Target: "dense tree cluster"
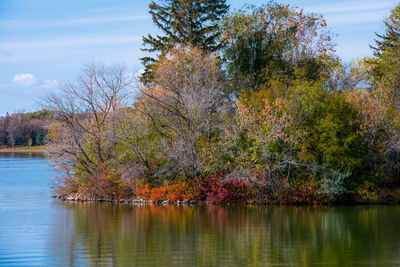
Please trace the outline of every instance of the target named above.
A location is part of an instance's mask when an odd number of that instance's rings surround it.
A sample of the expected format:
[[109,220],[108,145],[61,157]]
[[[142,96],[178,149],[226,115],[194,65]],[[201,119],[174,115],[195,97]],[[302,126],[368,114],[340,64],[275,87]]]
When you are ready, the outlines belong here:
[[17,113],[10,115],[8,114],[0,118],[0,146],[12,147],[19,146],[37,146],[44,145],[46,141],[46,137],[48,130],[48,126],[51,122],[51,114],[47,111],[36,111],[38,112],[26,113]]
[[61,181],[58,192],[63,195],[76,193],[83,198],[100,199],[118,199],[138,196],[153,200],[164,199],[174,200],[193,199],[219,203],[242,203],[252,201],[280,203],[326,203],[338,201],[400,201],[400,119],[398,79],[399,45],[399,6],[395,8],[386,22],[387,32],[380,36],[374,57],[346,65],[335,55],[332,36],[323,17],[305,13],[299,8],[273,3],[259,7],[250,6],[228,13],[225,1],[171,0],[162,5],[151,3],[150,8],[155,24],[163,30],[165,36],[145,37],[144,42],[152,47],[148,50],[159,53],[142,80],[139,93],[133,105],[123,102],[126,90],[134,85],[122,68],[90,65],[77,82],[65,85],[61,95],[48,96],[45,108],[55,113],[57,119],[50,129],[48,153],[56,165],[67,171],[68,176]]

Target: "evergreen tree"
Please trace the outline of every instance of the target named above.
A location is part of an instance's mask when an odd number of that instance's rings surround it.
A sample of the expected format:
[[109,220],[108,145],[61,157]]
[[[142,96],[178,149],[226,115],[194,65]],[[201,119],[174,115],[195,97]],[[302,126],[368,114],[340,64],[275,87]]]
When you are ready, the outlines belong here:
[[380,34],[376,33],[376,37],[380,38],[375,40],[376,44],[376,47],[370,46],[374,51],[374,55],[378,57],[382,55],[383,52],[390,50],[396,49],[400,49],[400,3],[392,10],[391,14],[384,22],[386,29],[385,34]]
[[367,62],[371,67],[372,76],[375,86],[384,88],[389,91],[399,109],[400,107],[400,3],[391,11],[390,15],[384,22],[386,29],[384,35],[377,34],[380,40],[376,40],[376,47],[372,47],[374,50],[374,54],[375,58],[367,60]]
[[[164,54],[170,49],[178,44],[190,46],[202,49],[208,51],[215,51],[221,48],[222,44],[218,30],[218,22],[230,7],[226,4],[226,0],[161,0],[160,4],[153,2],[149,5],[150,11],[154,24],[163,32],[163,36],[158,35],[154,36],[150,35],[143,37],[143,42],[145,46],[142,50],[147,52],[156,53],[158,57]],[[141,60],[145,67],[145,71],[141,78],[142,82],[151,82],[153,75],[153,70],[158,60],[152,57],[144,57]]]

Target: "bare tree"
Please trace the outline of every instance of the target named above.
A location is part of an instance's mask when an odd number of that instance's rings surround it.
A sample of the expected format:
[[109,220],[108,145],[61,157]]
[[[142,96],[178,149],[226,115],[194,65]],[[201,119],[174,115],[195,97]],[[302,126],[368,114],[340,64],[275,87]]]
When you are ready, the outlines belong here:
[[360,60],[360,62],[353,62],[350,64],[343,64],[339,62],[334,66],[333,66],[328,80],[326,84],[328,90],[337,92],[342,91],[349,91],[357,89],[370,89],[371,85],[369,80],[370,78],[365,68]]
[[206,53],[198,49],[190,48],[181,48],[174,50],[159,62],[153,85],[149,87],[142,88],[137,104],[138,110],[146,116],[152,125],[162,137],[162,141],[168,149],[168,157],[176,166],[187,175],[197,175],[201,170],[202,166],[197,147],[198,143],[201,138],[209,142],[220,129],[221,114],[226,112],[232,107],[228,95],[225,91],[224,76],[221,70],[219,61],[215,55]]
[[132,76],[127,73],[125,67],[118,65],[106,66],[102,64],[92,63],[86,65],[82,73],[75,82],[67,82],[61,86],[59,92],[53,92],[43,99],[41,104],[45,109],[54,113],[56,122],[50,129],[49,142],[47,149],[48,155],[57,167],[69,172],[75,168],[87,174],[92,175],[113,160],[117,138],[117,119],[120,109],[126,106],[125,102],[128,90],[132,87]]

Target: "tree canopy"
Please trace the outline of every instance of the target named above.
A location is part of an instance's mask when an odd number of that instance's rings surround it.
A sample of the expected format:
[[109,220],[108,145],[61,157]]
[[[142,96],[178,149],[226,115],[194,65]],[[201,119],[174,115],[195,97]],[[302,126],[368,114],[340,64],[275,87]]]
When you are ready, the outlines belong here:
[[[154,53],[158,56],[165,54],[168,50],[173,49],[176,45],[180,45],[196,47],[206,51],[215,51],[222,47],[220,40],[220,34],[218,30],[218,22],[227,12],[229,7],[226,3],[226,0],[161,0],[163,1],[153,2],[149,5],[151,15],[154,23],[163,35],[159,35],[153,36],[149,34],[142,39],[145,46],[142,50],[149,52]],[[145,67],[145,71],[142,77],[142,81],[147,82],[151,81],[153,76],[153,69],[157,60],[155,57],[145,57],[141,59]]]

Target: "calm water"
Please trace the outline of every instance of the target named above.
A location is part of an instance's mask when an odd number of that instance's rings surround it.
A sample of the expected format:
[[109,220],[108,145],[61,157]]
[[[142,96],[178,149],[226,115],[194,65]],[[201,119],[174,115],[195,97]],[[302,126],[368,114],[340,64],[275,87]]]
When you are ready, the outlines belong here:
[[342,266],[400,266],[400,207],[371,206],[367,207],[201,207],[137,207],[125,205],[63,203],[50,198],[51,194],[50,190],[51,180],[56,174],[49,170],[46,160],[38,155],[30,154],[0,154],[0,266],[96,266],[105,265],[128,266],[206,266]]

